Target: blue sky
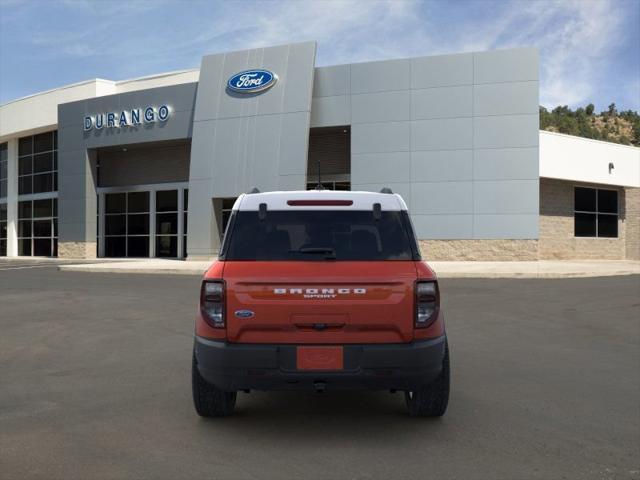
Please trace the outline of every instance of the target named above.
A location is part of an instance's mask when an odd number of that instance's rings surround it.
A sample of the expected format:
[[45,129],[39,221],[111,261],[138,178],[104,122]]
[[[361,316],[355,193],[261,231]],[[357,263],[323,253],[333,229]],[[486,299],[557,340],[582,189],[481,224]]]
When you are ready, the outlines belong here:
[[405,1],[401,0],[371,1],[318,0],[313,2],[294,1],[104,0],[0,0],[0,103],[48,89],[96,77],[117,80],[188,68],[198,68],[202,54],[306,40],[318,40],[317,64],[322,65],[522,46],[537,46],[541,54],[541,104],[548,106],[567,104],[573,107],[594,103],[598,112],[614,101],[620,109],[640,110],[640,0]]

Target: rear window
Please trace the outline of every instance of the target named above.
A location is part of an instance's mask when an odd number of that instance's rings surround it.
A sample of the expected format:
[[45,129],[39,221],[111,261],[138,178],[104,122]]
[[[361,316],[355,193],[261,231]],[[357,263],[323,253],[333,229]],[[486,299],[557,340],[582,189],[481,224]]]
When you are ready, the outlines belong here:
[[287,210],[285,211],[267,211],[265,219],[260,220],[257,211],[238,211],[234,213],[224,240],[221,257],[226,260],[339,260],[411,260],[415,258],[415,243],[407,213],[398,211],[382,211],[379,219],[375,219],[372,211],[339,211]]

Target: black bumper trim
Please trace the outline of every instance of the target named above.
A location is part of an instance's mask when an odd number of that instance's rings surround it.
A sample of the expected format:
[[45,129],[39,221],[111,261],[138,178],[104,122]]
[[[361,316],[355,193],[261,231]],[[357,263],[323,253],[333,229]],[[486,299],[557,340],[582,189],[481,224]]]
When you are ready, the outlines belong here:
[[441,371],[445,351],[446,336],[404,344],[344,344],[344,369],[340,371],[301,371],[296,369],[296,344],[236,344],[196,337],[194,349],[199,372],[209,382],[226,391],[254,389],[259,390],[315,390],[317,383],[323,383],[326,389],[413,390],[434,380]]

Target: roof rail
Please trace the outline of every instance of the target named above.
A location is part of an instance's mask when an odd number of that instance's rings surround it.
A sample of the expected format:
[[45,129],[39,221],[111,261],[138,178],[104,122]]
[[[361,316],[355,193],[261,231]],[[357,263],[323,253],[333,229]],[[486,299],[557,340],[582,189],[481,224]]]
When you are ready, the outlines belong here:
[[393,194],[393,191],[389,188],[387,187],[383,187],[380,191],[380,193],[387,194]]
[[248,194],[252,194],[261,193],[260,191],[257,187],[253,187],[249,192],[246,193]]

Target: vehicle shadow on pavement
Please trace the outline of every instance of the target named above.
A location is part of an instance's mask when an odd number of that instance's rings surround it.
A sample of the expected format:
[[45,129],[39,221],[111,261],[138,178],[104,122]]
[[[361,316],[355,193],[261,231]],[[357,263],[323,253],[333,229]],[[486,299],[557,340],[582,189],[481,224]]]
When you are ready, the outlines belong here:
[[[335,441],[339,437],[342,441],[355,440],[362,442],[379,443],[380,439],[390,434],[397,436],[403,433],[411,434],[419,430],[423,433],[428,432],[431,426],[435,429],[442,425],[446,417],[440,418],[411,418],[406,410],[403,391],[398,393],[358,391],[359,392],[326,392],[319,394],[303,392],[253,392],[249,394],[239,394],[235,414],[229,417],[204,420],[198,429],[202,434],[204,430],[218,435],[238,431],[258,437],[263,433],[265,441],[272,442],[279,438],[296,439],[303,444],[314,443],[322,439]],[[311,429],[314,433],[311,440],[308,433]]]

